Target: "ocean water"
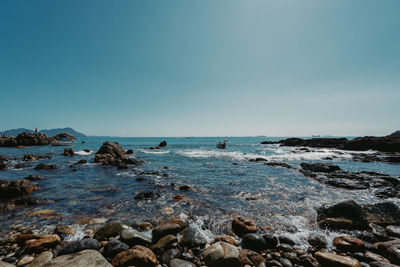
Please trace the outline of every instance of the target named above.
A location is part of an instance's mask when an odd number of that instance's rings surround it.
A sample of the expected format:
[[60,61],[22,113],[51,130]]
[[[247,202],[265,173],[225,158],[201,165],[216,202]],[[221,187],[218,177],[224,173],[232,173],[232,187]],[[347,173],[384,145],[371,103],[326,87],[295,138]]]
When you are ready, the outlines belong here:
[[[130,224],[148,221],[155,223],[161,219],[176,216],[185,217],[210,236],[223,233],[230,229],[230,223],[233,217],[241,215],[255,219],[260,226],[272,227],[275,231],[285,233],[296,239],[305,239],[309,232],[324,231],[316,226],[316,209],[325,204],[331,204],[346,199],[353,199],[361,203],[370,203],[384,200],[375,197],[367,190],[352,191],[328,186],[303,176],[297,169],[290,169],[265,165],[261,162],[250,162],[250,159],[264,158],[271,162],[284,162],[296,168],[303,162],[330,162],[338,165],[345,170],[354,171],[369,170],[396,176],[400,176],[400,165],[378,162],[365,163],[352,161],[352,152],[332,149],[321,149],[311,148],[312,152],[300,152],[294,147],[281,147],[277,145],[260,145],[261,140],[277,141],[284,138],[253,137],[127,138],[113,137],[88,137],[81,139],[86,143],[78,143],[73,146],[78,155],[67,157],[61,155],[65,147],[40,146],[21,149],[13,148],[0,148],[0,154],[21,159],[24,154],[34,154],[51,155],[54,159],[46,159],[33,162],[23,162],[33,167],[22,169],[10,169],[0,172],[0,179],[21,179],[33,174],[43,176],[45,179],[35,182],[40,188],[32,196],[49,199],[51,203],[25,208],[18,207],[0,214],[1,231],[8,231],[10,226],[20,224],[38,229],[54,226],[60,224],[80,224],[83,230],[91,218],[100,223],[109,220],[117,220]],[[117,141],[126,149],[133,149],[137,159],[146,161],[145,165],[135,166],[127,170],[120,170],[115,167],[106,167],[93,163],[95,153],[105,141]],[[148,200],[136,200],[134,195],[147,190],[159,193],[159,198]],[[56,164],[59,169],[52,171],[32,169],[41,162]],[[158,150],[145,149],[156,144],[165,139],[169,145],[165,148]],[[227,149],[216,149],[216,142],[223,139],[229,139]],[[28,214],[40,210],[54,210],[49,215],[29,216]],[[89,163],[71,168],[70,165],[84,158]],[[173,196],[185,194],[185,200],[175,201]],[[183,191],[178,188],[183,185],[189,185],[192,189]],[[327,161],[322,159],[333,156],[334,160]],[[399,199],[390,199],[398,204]],[[91,152],[83,152],[88,148]]]

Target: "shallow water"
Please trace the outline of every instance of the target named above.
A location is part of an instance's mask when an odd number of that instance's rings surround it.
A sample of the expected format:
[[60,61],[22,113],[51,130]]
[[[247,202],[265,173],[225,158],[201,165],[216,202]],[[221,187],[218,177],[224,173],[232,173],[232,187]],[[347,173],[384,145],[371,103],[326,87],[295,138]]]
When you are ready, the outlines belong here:
[[[342,169],[354,171],[367,170],[380,172],[395,176],[400,176],[400,165],[377,162],[365,163],[352,161],[351,152],[332,149],[310,149],[314,152],[298,152],[295,147],[280,147],[276,145],[261,145],[260,141],[274,141],[282,139],[261,137],[156,138],[87,137],[83,139],[86,143],[78,143],[73,147],[78,155],[66,158],[62,153],[65,147],[40,146],[21,149],[11,148],[0,148],[0,154],[21,159],[24,154],[49,154],[55,158],[23,163],[33,166],[25,169],[10,169],[0,173],[2,179],[21,179],[32,174],[42,175],[45,179],[35,182],[41,189],[36,191],[33,196],[50,199],[52,203],[23,209],[19,208],[0,214],[1,230],[7,231],[7,226],[18,224],[39,228],[47,225],[85,223],[86,218],[98,218],[118,220],[128,223],[147,221],[156,221],[161,218],[175,215],[186,216],[196,223],[200,227],[209,229],[211,233],[217,234],[229,230],[231,218],[237,214],[241,214],[252,217],[262,226],[271,226],[278,231],[295,232],[296,238],[306,238],[306,234],[311,231],[320,231],[315,228],[316,209],[323,204],[329,204],[346,199],[353,199],[361,203],[381,201],[366,190],[353,191],[331,187],[305,177],[297,170],[275,167],[248,161],[257,158],[264,158],[269,161],[284,162],[298,168],[301,162],[320,162],[326,157],[337,157],[327,162],[339,165]],[[95,153],[104,141],[117,141],[126,149],[134,149],[136,158],[147,163],[128,170],[119,170],[114,167],[106,167],[93,163]],[[162,197],[152,200],[135,200],[133,196],[145,190],[157,191]],[[59,168],[54,171],[37,171],[32,168],[39,163],[56,163]],[[43,216],[27,216],[27,213],[45,209],[55,210],[54,214]],[[164,139],[168,142],[167,148],[157,151],[144,149],[157,144]],[[215,143],[223,139],[230,139],[226,150],[217,149]],[[86,159],[88,164],[76,166],[76,171],[69,165],[82,159]],[[179,194],[184,194],[188,200],[177,202],[172,198]],[[192,190],[180,191],[179,187],[185,184],[191,186]],[[139,177],[144,177],[143,182],[135,179]],[[84,152],[83,149],[91,149],[90,153]],[[293,230],[294,225],[298,231]]]

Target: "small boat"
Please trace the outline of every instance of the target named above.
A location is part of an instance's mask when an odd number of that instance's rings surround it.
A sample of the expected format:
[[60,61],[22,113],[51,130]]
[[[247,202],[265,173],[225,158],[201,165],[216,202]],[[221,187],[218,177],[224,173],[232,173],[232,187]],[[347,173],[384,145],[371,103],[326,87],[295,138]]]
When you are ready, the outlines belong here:
[[217,148],[221,149],[225,149],[227,144],[228,139],[227,141],[226,138],[223,142],[219,142],[216,144]]
[[75,144],[75,142],[67,141],[57,141],[51,142],[51,145],[54,146],[70,146]]

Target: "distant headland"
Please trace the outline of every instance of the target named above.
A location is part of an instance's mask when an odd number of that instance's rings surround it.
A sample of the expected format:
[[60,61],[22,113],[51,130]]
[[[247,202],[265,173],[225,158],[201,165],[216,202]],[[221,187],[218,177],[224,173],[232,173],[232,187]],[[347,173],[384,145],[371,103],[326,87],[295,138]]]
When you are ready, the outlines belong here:
[[[39,133],[43,133],[49,136],[54,136],[61,132],[65,132],[70,134],[76,137],[85,137],[86,135],[73,129],[69,127],[65,128],[46,129],[38,130]],[[30,129],[24,128],[16,128],[18,129],[14,129],[6,130],[0,133],[0,135],[11,136],[16,136],[23,132],[25,132],[34,133],[35,131]]]

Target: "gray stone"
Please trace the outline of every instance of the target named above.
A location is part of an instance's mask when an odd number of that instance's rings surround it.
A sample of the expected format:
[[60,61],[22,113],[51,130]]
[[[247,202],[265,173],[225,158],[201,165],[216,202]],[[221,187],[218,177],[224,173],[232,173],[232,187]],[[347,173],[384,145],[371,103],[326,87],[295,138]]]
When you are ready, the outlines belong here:
[[386,230],[389,235],[395,237],[400,237],[400,226],[399,226],[390,225],[386,227]]
[[39,255],[30,263],[29,267],[41,267],[50,262],[53,258],[53,253],[50,251],[47,251],[43,252]]
[[194,228],[189,227],[182,231],[182,237],[179,242],[181,246],[190,248],[197,247],[204,247],[207,242],[207,241],[203,235],[198,231]]
[[53,259],[51,262],[45,265],[47,267],[68,267],[73,266],[78,267],[82,266],[87,267],[112,267],[112,265],[98,252],[94,250],[84,250],[74,254],[61,256]]
[[228,243],[224,242],[217,242],[209,247],[203,252],[203,256],[204,260],[209,267],[239,267],[241,266],[239,250],[234,246]]
[[179,259],[175,259],[177,258],[171,260],[169,266],[172,267],[196,267],[196,265],[188,261],[183,260]]
[[138,245],[142,245],[146,246],[150,244],[151,244],[152,240],[151,234],[149,233],[144,232],[140,232],[134,229],[123,229],[120,234],[121,240],[125,243],[131,246]]
[[0,267],[16,267],[16,265],[12,264],[2,261],[0,261]]

